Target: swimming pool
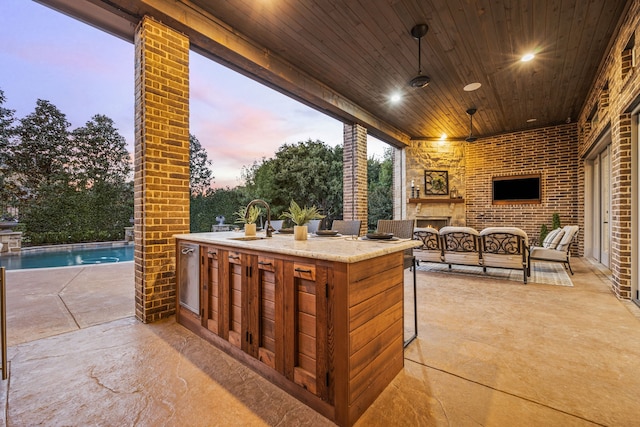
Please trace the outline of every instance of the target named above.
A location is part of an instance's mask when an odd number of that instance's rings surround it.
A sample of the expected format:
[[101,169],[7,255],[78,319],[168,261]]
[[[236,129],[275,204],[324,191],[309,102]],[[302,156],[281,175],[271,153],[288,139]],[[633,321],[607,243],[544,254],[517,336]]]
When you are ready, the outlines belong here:
[[5,255],[0,256],[0,267],[4,267],[8,270],[71,266],[99,264],[132,261],[133,259],[134,248],[133,244],[115,246],[111,245],[107,246],[69,245],[61,247],[52,247],[33,249],[23,249],[19,255]]

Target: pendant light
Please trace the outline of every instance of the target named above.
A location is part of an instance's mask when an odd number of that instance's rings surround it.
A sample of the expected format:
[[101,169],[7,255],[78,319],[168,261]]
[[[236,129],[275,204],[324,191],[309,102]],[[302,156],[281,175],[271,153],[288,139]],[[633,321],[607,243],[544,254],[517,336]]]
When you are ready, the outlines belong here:
[[427,86],[430,82],[430,77],[422,74],[421,65],[421,40],[428,31],[428,24],[418,24],[411,29],[411,35],[418,40],[418,75],[409,81],[409,85],[414,88],[422,88]]
[[466,111],[470,118],[470,129],[469,136],[464,140],[467,142],[473,142],[477,140],[477,139],[478,138],[473,136],[473,116],[477,111],[478,110],[474,108],[470,108],[466,110]]

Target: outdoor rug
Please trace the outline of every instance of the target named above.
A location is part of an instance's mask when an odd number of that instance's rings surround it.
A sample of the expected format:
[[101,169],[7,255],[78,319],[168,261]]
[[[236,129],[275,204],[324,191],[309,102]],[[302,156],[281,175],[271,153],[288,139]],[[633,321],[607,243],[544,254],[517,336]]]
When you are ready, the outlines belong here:
[[[523,272],[519,270],[492,268],[487,268],[486,274],[481,267],[460,265],[454,265],[449,269],[448,264],[440,263],[434,263],[421,261],[416,271],[433,272],[439,272],[451,274],[457,274],[496,279],[517,281],[523,283]],[[557,263],[546,263],[532,262],[531,276],[527,278],[527,283],[543,284],[547,285],[566,286],[572,287],[573,284],[563,264]]]

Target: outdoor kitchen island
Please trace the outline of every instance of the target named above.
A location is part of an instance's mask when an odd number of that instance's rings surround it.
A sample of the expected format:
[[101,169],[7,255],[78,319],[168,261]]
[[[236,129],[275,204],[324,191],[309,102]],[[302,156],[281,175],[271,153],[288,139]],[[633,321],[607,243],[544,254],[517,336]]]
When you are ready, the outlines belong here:
[[403,367],[403,311],[403,251],[422,244],[415,240],[374,241],[341,237],[310,237],[305,241],[296,241],[291,234],[248,240],[239,232],[176,234],[177,282],[177,321],[257,372],[267,379],[341,426],[350,426],[359,418]]

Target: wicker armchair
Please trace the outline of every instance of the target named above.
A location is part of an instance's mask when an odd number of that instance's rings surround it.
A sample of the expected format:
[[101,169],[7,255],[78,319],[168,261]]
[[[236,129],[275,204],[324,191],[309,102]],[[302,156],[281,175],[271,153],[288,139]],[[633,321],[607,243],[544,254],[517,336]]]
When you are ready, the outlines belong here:
[[334,220],[332,223],[331,229],[339,232],[340,234],[345,235],[360,236],[361,220]]

